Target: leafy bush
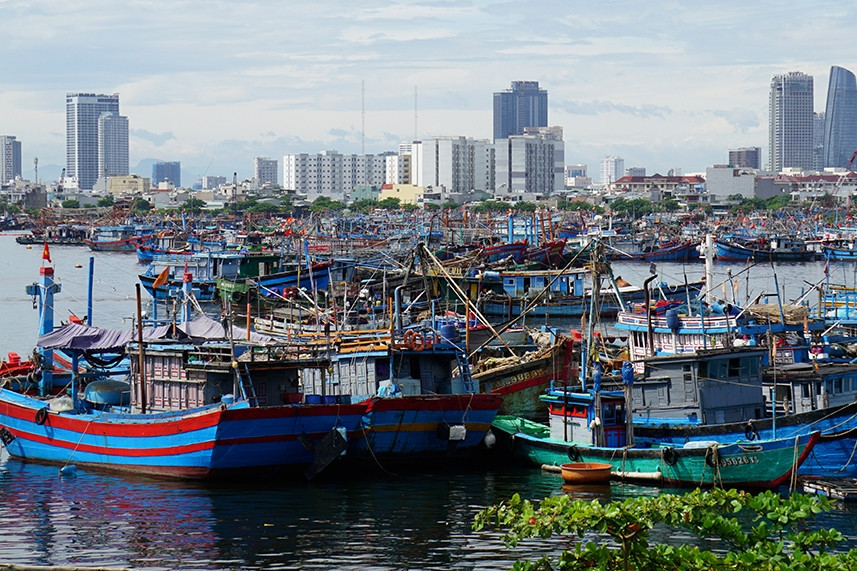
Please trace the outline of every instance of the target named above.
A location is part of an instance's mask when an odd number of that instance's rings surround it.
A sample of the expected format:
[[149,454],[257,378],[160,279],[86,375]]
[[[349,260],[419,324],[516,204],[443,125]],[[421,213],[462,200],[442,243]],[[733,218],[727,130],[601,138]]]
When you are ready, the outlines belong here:
[[[515,563],[515,571],[599,569],[606,570],[743,570],[766,571],[856,569],[857,565],[857,550],[835,553],[827,551],[843,541],[843,534],[833,529],[809,530],[808,522],[817,514],[831,509],[830,501],[822,497],[794,494],[785,499],[770,491],[755,495],[740,490],[694,490],[684,495],[665,494],[655,497],[636,497],[603,505],[597,500],[572,499],[565,495],[545,499],[537,506],[516,494],[510,501],[486,509],[477,514],[473,527],[476,531],[491,526],[508,529],[503,539],[508,547],[517,546],[520,540],[533,537],[547,538],[554,534],[569,534],[580,539],[571,549],[565,550],[555,559],[545,556],[533,561],[523,560]],[[697,542],[673,545],[650,542],[650,532],[657,526],[671,532],[689,533],[698,538],[718,540],[716,552],[700,548]],[[598,536],[609,536],[612,542],[598,540]]]

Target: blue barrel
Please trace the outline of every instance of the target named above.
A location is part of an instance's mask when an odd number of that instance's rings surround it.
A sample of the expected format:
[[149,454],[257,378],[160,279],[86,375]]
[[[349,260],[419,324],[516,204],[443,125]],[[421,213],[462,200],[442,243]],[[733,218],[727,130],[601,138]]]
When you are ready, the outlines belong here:
[[680,321],[679,317],[678,310],[674,309],[668,309],[665,314],[666,316],[666,323],[669,328],[675,331],[680,328]]
[[308,393],[305,397],[305,403],[308,404],[320,404],[322,403],[322,399],[321,395],[309,394]]
[[459,339],[459,332],[457,326],[453,324],[445,324],[440,326],[440,334],[443,339],[450,341],[455,341]]
[[326,395],[322,397],[322,402],[325,404],[337,404],[339,398],[335,395]]

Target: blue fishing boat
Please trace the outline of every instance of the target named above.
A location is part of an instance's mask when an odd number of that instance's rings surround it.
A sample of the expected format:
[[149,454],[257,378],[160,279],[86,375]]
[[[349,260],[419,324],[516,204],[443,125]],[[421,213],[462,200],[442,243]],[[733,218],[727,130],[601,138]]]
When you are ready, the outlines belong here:
[[744,261],[748,260],[780,262],[803,262],[815,260],[819,254],[808,248],[805,241],[790,236],[779,236],[768,238],[761,237],[750,239],[740,239],[736,237],[730,240],[724,239],[718,239],[714,241],[717,261]]
[[154,237],[154,229],[150,227],[140,227],[132,225],[119,225],[117,226],[102,226],[97,228],[91,237],[84,240],[85,244],[93,251],[133,252],[138,244],[150,243]]
[[[216,252],[207,251],[194,253],[190,256],[173,254],[156,256],[144,273],[138,276],[141,283],[147,292],[157,301],[173,300],[179,298],[186,282],[192,282],[192,293],[198,301],[213,301],[217,299],[217,282],[218,278],[235,280],[278,272],[282,258],[277,254],[268,253]],[[155,289],[154,284],[163,274],[163,279]]]

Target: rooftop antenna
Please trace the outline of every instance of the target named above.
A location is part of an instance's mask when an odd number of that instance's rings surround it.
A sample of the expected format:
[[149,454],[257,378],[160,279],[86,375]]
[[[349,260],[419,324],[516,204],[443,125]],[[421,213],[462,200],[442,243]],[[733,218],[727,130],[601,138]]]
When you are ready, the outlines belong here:
[[365,80],[362,80],[361,83],[361,154],[365,156]]
[[418,98],[417,91],[417,87],[415,84],[414,91],[414,141],[418,140],[417,139],[417,135],[418,131],[417,127],[418,113],[418,104],[417,106]]

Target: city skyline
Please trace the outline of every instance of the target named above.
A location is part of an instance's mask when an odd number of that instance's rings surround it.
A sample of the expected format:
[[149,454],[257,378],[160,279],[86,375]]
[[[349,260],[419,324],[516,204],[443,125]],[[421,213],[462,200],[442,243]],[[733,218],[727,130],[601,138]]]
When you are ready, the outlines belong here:
[[[132,118],[129,138],[131,167],[145,160],[181,161],[188,184],[205,175],[252,177],[254,157],[334,149],[343,153],[394,151],[401,142],[438,136],[492,137],[492,95],[518,80],[533,80],[549,93],[549,123],[564,129],[566,162],[588,164],[592,172],[604,156],[618,156],[653,173],[676,167],[687,174],[727,160],[729,148],[760,146],[767,163],[768,94],[771,77],[797,70],[815,78],[814,111],[823,112],[831,65],[855,70],[856,62],[839,59],[852,38],[849,27],[857,7],[831,2],[756,3],[724,2],[710,8],[663,2],[573,6],[558,2],[434,4],[416,2],[343,4],[333,11],[324,3],[295,6],[271,2],[250,2],[232,6],[228,18],[220,7],[201,2],[136,4],[120,7],[102,2],[5,1],[4,5],[6,73],[0,92],[0,134],[16,136],[23,146],[24,177],[33,178],[32,159],[39,156],[40,174],[50,165],[66,166],[62,97],[68,92],[121,93],[123,115]],[[69,41],[66,31],[72,30],[86,42]]]

